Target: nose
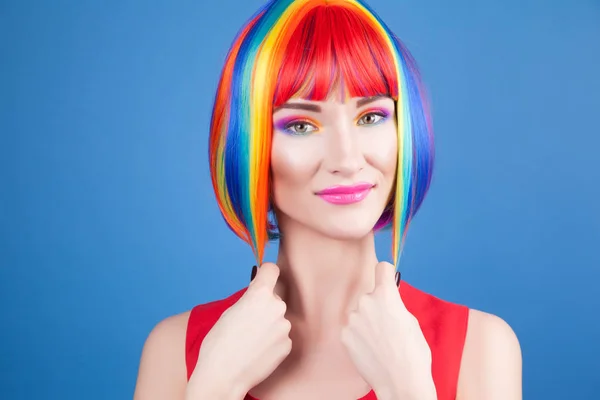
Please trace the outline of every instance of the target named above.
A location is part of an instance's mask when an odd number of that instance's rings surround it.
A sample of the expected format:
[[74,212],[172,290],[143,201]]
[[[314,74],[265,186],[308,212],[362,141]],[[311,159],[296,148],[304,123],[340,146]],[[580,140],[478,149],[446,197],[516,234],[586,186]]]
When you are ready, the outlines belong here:
[[325,154],[325,163],[327,170],[331,173],[345,177],[349,177],[357,173],[364,168],[365,160],[358,133],[353,131],[350,127],[341,126],[329,132]]

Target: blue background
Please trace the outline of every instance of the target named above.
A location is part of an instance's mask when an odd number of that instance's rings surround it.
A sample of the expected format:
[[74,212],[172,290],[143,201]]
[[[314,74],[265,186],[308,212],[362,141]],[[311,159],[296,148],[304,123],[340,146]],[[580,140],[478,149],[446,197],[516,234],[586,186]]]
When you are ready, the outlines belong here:
[[[263,0],[127,1],[62,1],[0,1],[0,178],[0,399],[124,399],[132,397],[142,344],[157,321],[207,301],[222,298],[247,284],[253,259],[250,249],[226,229],[214,200],[207,167],[207,131],[213,97],[224,56],[237,31]],[[369,1],[416,56],[431,93],[438,155],[433,186],[409,233],[402,269],[407,281],[442,298],[499,315],[511,324],[520,339],[524,361],[524,394],[527,399],[593,399],[600,392],[600,333],[598,285],[600,260],[600,130],[596,121],[600,105],[600,4],[596,1],[500,0],[496,1],[373,0]],[[379,256],[389,260],[391,239],[384,233],[378,239]],[[275,256],[276,246],[268,248],[269,260]]]

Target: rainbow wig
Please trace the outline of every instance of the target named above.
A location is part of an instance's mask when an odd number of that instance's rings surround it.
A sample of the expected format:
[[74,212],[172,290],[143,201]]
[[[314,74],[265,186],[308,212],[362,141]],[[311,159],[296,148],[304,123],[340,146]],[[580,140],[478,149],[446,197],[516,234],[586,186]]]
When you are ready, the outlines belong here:
[[258,264],[262,263],[266,242],[277,234],[272,220],[270,198],[270,169],[273,109],[294,97],[317,101],[325,100],[336,83],[342,83],[348,97],[390,96],[396,103],[398,139],[398,164],[396,182],[390,201],[374,229],[392,226],[393,260],[397,267],[409,223],[423,201],[431,180],[434,155],[432,128],[427,102],[416,63],[406,48],[377,15],[361,0],[271,0],[255,15],[239,33],[228,54],[216,94],[210,130],[209,158],[212,183],[221,212],[229,227],[252,248]]

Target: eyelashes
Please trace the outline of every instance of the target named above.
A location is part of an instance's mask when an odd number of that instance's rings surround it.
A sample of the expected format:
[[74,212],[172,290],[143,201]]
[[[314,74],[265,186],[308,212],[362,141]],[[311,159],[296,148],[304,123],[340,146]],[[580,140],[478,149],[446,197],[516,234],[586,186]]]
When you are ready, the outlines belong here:
[[319,124],[309,118],[292,116],[292,117],[283,118],[275,123],[276,129],[288,134],[301,136],[306,135],[319,130],[321,128]]
[[[355,122],[356,125],[376,125],[388,119],[390,115],[389,111],[383,108],[370,108],[362,113],[361,115]],[[365,119],[369,116],[370,122]]]
[[[322,128],[319,124],[310,118],[304,117],[291,116],[277,120],[274,127],[278,130],[291,135],[300,136],[304,136],[315,132],[319,132]],[[391,113],[387,110],[383,108],[372,108],[363,112],[358,118],[354,120],[355,125],[367,127],[377,125],[385,121],[390,117]]]

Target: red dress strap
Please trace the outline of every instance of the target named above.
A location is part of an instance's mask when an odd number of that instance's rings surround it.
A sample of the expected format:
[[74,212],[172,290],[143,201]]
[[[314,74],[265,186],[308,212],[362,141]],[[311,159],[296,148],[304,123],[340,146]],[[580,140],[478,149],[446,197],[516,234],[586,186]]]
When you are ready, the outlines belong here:
[[468,307],[458,304],[447,302],[417,289],[402,281],[400,288],[400,294],[407,308],[418,320],[423,333],[432,353],[432,375],[436,387],[438,400],[455,400],[460,367],[467,329],[469,312]]
[[206,335],[218,320],[224,311],[237,302],[247,288],[244,288],[224,299],[214,301],[196,306],[191,310],[188,321],[186,335],[185,352],[185,356],[187,371],[187,379],[189,380],[194,370],[198,359],[200,347]]

